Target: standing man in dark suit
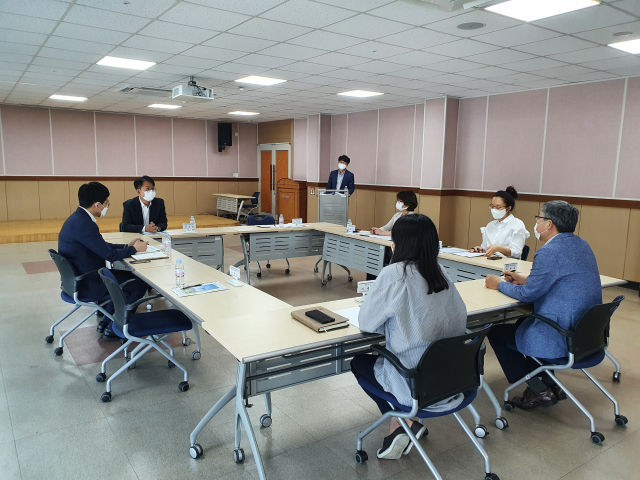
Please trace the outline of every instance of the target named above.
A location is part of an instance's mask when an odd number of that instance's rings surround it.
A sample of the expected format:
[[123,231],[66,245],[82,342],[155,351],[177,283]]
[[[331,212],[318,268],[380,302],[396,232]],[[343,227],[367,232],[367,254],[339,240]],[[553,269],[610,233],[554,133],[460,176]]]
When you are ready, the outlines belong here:
[[[64,223],[59,234],[58,253],[68,259],[79,274],[95,272],[81,281],[78,287],[78,297],[101,302],[109,298],[107,289],[96,271],[105,267],[105,261],[114,262],[129,257],[137,252],[146,251],[147,244],[138,237],[127,244],[112,244],[105,241],[100,233],[95,217],[104,217],[110,204],[108,188],[99,182],[90,182],[81,186],[78,191],[79,207]],[[122,288],[129,303],[142,298],[150,287],[129,272],[112,270],[112,272],[120,284],[128,280],[136,279]],[[109,341],[119,339],[107,326],[111,320],[102,320],[98,326],[98,333],[104,332],[104,338]],[[109,304],[106,308],[109,313],[113,312],[113,305]]]
[[123,217],[120,227],[120,231],[124,232],[141,233],[154,233],[161,232],[167,229],[167,219],[164,201],[160,198],[156,198],[155,183],[151,177],[145,175],[135,180],[134,185],[138,196],[123,203]]
[[338,170],[331,171],[326,190],[341,190],[348,189],[349,193],[349,196],[352,195],[355,189],[354,178],[354,174],[347,170],[350,161],[349,157],[345,155],[341,155],[338,160]]

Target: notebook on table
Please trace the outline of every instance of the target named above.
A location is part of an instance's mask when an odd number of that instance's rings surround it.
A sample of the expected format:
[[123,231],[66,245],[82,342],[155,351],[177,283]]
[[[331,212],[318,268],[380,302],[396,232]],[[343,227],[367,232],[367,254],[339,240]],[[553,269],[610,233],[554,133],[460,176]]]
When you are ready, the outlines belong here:
[[[345,328],[349,326],[348,319],[325,308],[321,307],[311,307],[308,308],[292,311],[291,316],[296,320],[313,330],[317,332],[324,332],[340,328]],[[328,319],[323,319],[321,314],[323,314],[329,317]],[[318,320],[310,317],[316,317],[320,319]],[[325,323],[321,323],[326,320],[330,320]],[[307,315],[308,313],[312,316]]]

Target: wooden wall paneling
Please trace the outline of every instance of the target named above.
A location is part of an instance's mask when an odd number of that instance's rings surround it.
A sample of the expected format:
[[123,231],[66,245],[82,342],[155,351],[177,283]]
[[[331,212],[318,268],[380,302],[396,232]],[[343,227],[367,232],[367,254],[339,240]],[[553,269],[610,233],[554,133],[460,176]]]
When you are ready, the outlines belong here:
[[219,182],[219,190],[218,190],[220,193],[239,194],[239,182],[237,181],[230,182],[226,181],[223,181]]
[[425,195],[419,195],[419,208],[417,209],[418,213],[428,216],[434,223],[440,235],[440,219],[441,197],[437,196]]
[[630,209],[618,209],[606,207],[583,206],[582,210],[580,230],[580,237],[588,242],[596,256],[600,273],[604,275],[620,278],[624,275],[625,255],[629,227]]
[[197,191],[196,182],[192,181],[174,181],[174,196],[175,214],[194,215],[197,213]]
[[381,227],[388,223],[393,215],[398,212],[395,207],[397,192],[376,191],[375,193],[374,226]]
[[132,198],[136,195],[132,183],[119,180],[104,180],[100,182],[105,185],[109,189],[110,195],[110,206],[106,216],[110,218],[122,218],[123,208],[123,202],[128,199]]
[[[310,223],[314,223],[318,221],[318,198],[317,194],[318,188],[316,187],[307,187],[307,221]],[[315,194],[311,196],[310,192],[311,188],[315,188]]]
[[281,143],[293,143],[293,128],[294,122],[292,118],[287,120],[282,120],[262,123],[258,124],[258,144]]
[[444,243],[442,244],[451,246],[454,244],[453,239],[453,226],[452,224],[453,206],[454,196],[444,196],[440,198],[440,207],[438,227],[439,239]]
[[491,202],[490,192],[485,199],[485,197],[471,197],[470,200],[469,228],[468,241],[469,248],[476,246],[480,246],[482,242],[482,236],[480,228],[484,227],[493,220],[490,210],[488,206]]
[[630,216],[625,259],[624,272],[623,278],[631,281],[640,282],[640,210],[630,210]]
[[527,230],[530,234],[530,237],[525,241],[525,245],[530,246],[530,251],[528,261],[533,261],[533,256],[536,250],[536,239],[533,231],[533,227],[535,220],[535,216],[539,214],[540,204],[539,202],[516,200],[516,207],[514,211],[514,216],[523,221]]
[[79,207],[78,194],[79,187],[83,184],[88,182],[76,180],[69,180],[68,183],[68,187],[69,209],[70,213],[76,212],[74,211]]
[[6,183],[7,215],[8,221],[25,220],[40,220],[40,206],[38,186],[38,181],[12,181]]
[[[238,194],[243,195],[253,195],[253,193],[259,191],[259,181],[240,181],[238,188]],[[227,182],[221,182],[221,185],[225,185]]]
[[[163,180],[161,181],[156,181],[156,195],[164,200],[165,204],[165,208],[167,215],[171,215],[175,214],[174,184],[174,181]],[[130,198],[134,197],[132,195]]]
[[375,218],[376,192],[372,190],[366,190],[360,189],[358,191],[358,195],[357,199],[358,205],[356,212],[356,225],[359,230],[369,230],[374,226],[382,226],[375,224]]
[[470,197],[465,197],[453,196],[452,212],[451,235],[451,242],[453,246],[461,248],[469,248],[469,229],[470,221],[471,199]]
[[198,214],[216,214],[217,208],[217,196],[213,195],[213,193],[218,193],[219,182],[205,181],[196,181],[197,211]]
[[[349,201],[348,218],[352,220],[352,224],[353,222],[355,224],[357,216],[357,197],[358,192],[357,188],[351,196],[350,195]],[[356,223],[356,228],[358,228],[357,225]]]
[[0,221],[7,221],[7,207],[6,186],[6,181],[0,181]]
[[43,220],[48,219],[66,219],[70,214],[70,204],[68,200],[70,196],[68,181],[54,180],[50,181],[38,181],[40,218]]

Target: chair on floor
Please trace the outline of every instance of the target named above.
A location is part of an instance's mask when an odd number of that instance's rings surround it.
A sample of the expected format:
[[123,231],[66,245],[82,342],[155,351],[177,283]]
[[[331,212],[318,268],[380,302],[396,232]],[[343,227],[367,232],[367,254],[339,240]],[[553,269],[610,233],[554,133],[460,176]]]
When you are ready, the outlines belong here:
[[259,205],[259,200],[260,192],[254,192],[252,195],[253,199],[250,201],[244,203],[240,213],[241,218],[243,216],[248,218],[254,211],[258,209]]
[[[505,391],[505,409],[510,412],[515,408],[514,404],[508,400],[510,392],[528,379],[538,375],[544,371],[566,394],[578,407],[590,421],[591,435],[591,442],[600,446],[606,437],[596,430],[594,418],[590,413],[577,399],[558,379],[554,372],[571,369],[580,369],[614,405],[615,425],[622,427],[628,423],[628,419],[620,414],[617,401],[587,370],[600,364],[604,359],[608,342],[611,317],[625,296],[619,296],[610,303],[596,305],[583,314],[573,329],[563,329],[554,321],[540,315],[532,314],[530,316],[550,326],[566,339],[568,353],[568,357],[551,359],[539,359],[531,356],[540,366],[528,375],[508,387]],[[509,345],[510,348],[516,349],[516,345]]]
[[[482,344],[489,330],[487,328],[474,333],[438,340],[429,346],[415,369],[406,369],[397,357],[385,348],[377,345],[371,347],[395,367],[399,374],[408,380],[411,390],[412,406],[401,405],[394,396],[380,389],[363,377],[357,381],[362,388],[387,401],[393,409],[385,414],[378,420],[359,435],[357,442],[356,463],[365,463],[368,459],[368,455],[362,448],[363,439],[386,420],[392,417],[397,418],[433,475],[437,480],[442,478],[405,420],[417,417],[421,419],[439,417],[453,414],[460,425],[484,458],[485,468],[485,480],[499,480],[498,476],[490,471],[489,457],[470,429],[459,415],[460,410],[467,408],[476,416],[471,403],[476,397],[481,384],[481,374],[483,366]],[[451,410],[443,412],[433,412],[424,409],[432,405],[457,394],[463,394],[464,398],[461,404]]]
[[54,330],[57,326],[83,306],[91,308],[90,312],[62,335],[59,342],[59,346],[54,349],[54,354],[58,356],[62,355],[64,350],[63,345],[64,339],[92,316],[100,312],[108,318],[112,318],[103,308],[112,301],[108,295],[101,299],[96,299],[82,298],[78,296],[78,284],[85,278],[90,275],[97,275],[98,271],[94,271],[79,275],[69,260],[52,249],[47,250],[58,270],[61,278],[61,298],[64,302],[74,306],[69,312],[52,324],[49,334],[45,339],[48,344],[53,343],[54,339]]
[[530,251],[530,247],[526,245],[525,245],[521,253],[521,260],[526,261],[529,255]]
[[[173,358],[175,352],[164,340],[173,333],[186,331],[192,329],[192,322],[185,314],[178,310],[173,309],[137,314],[135,312],[138,306],[152,299],[160,297],[160,294],[140,299],[128,305],[121,287],[108,269],[104,268],[99,270],[99,274],[108,290],[114,305],[113,323],[112,328],[117,335],[126,338],[126,343],[106,358],[102,364],[101,372],[96,376],[96,381],[102,383],[107,379],[106,370],[106,363],[136,342],[140,344],[131,353],[130,362],[135,362],[152,349],[156,350],[167,359],[169,368],[177,366],[183,373],[183,380],[178,387],[181,392],[187,391],[189,387],[187,370]],[[131,366],[127,362],[108,379],[106,389],[100,398],[104,402],[110,402],[112,397],[111,390],[111,382],[126,369]],[[168,354],[162,346],[169,350]]]
[[[257,218],[250,215],[247,219],[248,221],[248,225],[252,226],[259,225],[275,225],[276,223],[274,217],[270,215],[266,215],[266,216],[260,219]],[[288,258],[284,258],[287,264],[287,268],[285,270],[285,274],[290,274],[290,266]],[[257,277],[261,277],[261,267],[259,261],[255,261],[258,265],[258,269]],[[271,260],[267,260],[266,268],[271,268],[270,261]]]

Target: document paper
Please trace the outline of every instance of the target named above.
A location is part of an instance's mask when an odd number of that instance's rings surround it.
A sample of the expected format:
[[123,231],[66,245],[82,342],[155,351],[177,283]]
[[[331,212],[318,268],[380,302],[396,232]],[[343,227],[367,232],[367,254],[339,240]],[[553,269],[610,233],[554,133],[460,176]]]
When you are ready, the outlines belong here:
[[358,306],[340,310],[334,310],[333,312],[348,319],[349,324],[359,329],[358,315],[359,317],[360,307]]

